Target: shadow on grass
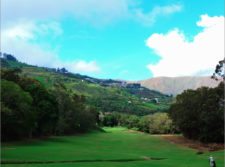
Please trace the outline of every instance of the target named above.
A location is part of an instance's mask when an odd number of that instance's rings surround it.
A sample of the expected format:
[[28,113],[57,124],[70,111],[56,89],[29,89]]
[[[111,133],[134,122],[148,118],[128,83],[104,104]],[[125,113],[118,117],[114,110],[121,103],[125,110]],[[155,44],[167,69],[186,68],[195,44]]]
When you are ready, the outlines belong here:
[[71,142],[71,140],[66,138],[69,137],[78,137],[76,136],[82,137],[86,137],[87,135],[101,133],[108,133],[102,128],[95,128],[87,133],[83,132],[76,133],[63,135],[59,136],[45,136],[28,139],[24,139],[7,141],[1,141],[2,145],[5,146],[9,146],[13,145],[16,146],[25,145],[29,146],[30,145],[35,146],[48,145],[50,141],[50,143],[67,143]]
[[85,163],[98,162],[126,162],[141,161],[158,160],[164,160],[168,158],[152,158],[148,157],[150,158],[145,158],[129,159],[120,159],[104,160],[97,159],[95,160],[69,160],[53,161],[1,161],[1,164],[44,164],[61,163],[83,163],[81,162]]
[[3,142],[3,146],[12,146],[10,145],[17,146],[30,146],[28,145],[35,146],[39,146],[48,145],[50,143],[69,143],[72,141],[66,137],[75,137],[79,135],[68,135],[66,136],[50,136],[35,138],[31,139],[27,139],[16,141],[11,141]]

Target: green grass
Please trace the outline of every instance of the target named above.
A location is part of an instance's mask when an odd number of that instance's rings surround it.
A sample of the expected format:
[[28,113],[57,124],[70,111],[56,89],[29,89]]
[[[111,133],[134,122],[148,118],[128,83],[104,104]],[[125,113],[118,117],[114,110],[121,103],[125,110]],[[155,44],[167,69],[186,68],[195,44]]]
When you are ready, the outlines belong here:
[[[106,133],[100,132],[95,132],[87,134],[74,136],[54,137],[44,140],[36,140],[23,142],[5,143],[2,144],[2,161],[60,161],[64,160],[68,161],[73,160],[112,160],[135,159],[139,159],[143,161],[115,162],[88,162],[64,163],[42,164],[25,164],[17,165],[13,164],[3,165],[1,166],[10,167],[14,166],[23,167],[37,167],[42,166],[57,167],[68,166],[91,167],[147,167],[145,166],[158,167],[205,167],[209,166],[208,161],[209,154],[215,157],[217,163],[217,167],[221,167],[224,166],[224,151],[213,152],[211,153],[206,153],[199,155],[196,154],[197,151],[192,149],[172,144],[162,139],[158,136],[153,136],[137,132],[132,132],[124,128],[105,128]],[[163,160],[143,160],[148,157],[167,158]]]

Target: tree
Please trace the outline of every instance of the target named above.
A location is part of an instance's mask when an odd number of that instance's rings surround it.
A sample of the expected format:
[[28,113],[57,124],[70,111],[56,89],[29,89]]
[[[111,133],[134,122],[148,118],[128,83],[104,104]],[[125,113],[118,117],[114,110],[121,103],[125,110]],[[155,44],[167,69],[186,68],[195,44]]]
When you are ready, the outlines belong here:
[[129,128],[137,128],[138,126],[139,121],[139,117],[135,115],[128,115],[126,123],[126,126]]
[[13,61],[17,61],[17,60],[13,55],[5,53],[3,53],[3,58],[7,60]]
[[10,140],[28,137],[31,137],[34,126],[34,113],[31,109],[32,101],[33,100],[29,93],[22,90],[20,86],[13,82],[2,79],[1,82],[1,116],[2,124],[1,122],[2,134],[2,140]]
[[167,113],[155,113],[155,114],[142,117],[139,123],[139,130],[147,133],[154,134],[165,134],[172,133],[176,132],[176,130],[171,119],[169,117]]
[[94,108],[87,106],[80,112],[79,113],[79,124],[80,126],[78,130],[80,132],[86,132],[95,128],[96,128],[97,124],[96,125],[98,118],[98,114]]
[[213,79],[218,80],[219,80],[220,76],[224,81],[225,79],[225,75],[224,71],[225,63],[225,57],[223,60],[219,61],[219,62],[216,66],[215,70],[212,76]]
[[173,124],[171,119],[169,118],[167,113],[156,113],[154,114],[149,116],[149,133],[152,134],[164,134],[173,133],[174,131],[174,129]]
[[2,136],[4,140],[24,138],[35,136],[61,135],[68,134],[73,134],[79,132],[85,132],[96,127],[98,119],[98,112],[94,108],[87,105],[85,96],[76,94],[67,90],[65,86],[61,83],[57,83],[52,89],[47,89],[37,80],[19,75],[22,70],[15,69],[13,70],[3,70],[1,73],[1,79],[2,83],[1,87],[2,93],[1,105],[2,107],[1,112],[3,120],[2,123],[3,130],[2,131]]
[[223,142],[224,132],[224,107],[224,88],[224,83],[221,83],[217,88],[211,88],[203,87],[196,90],[187,90],[183,93],[177,96],[175,103],[171,105],[169,113],[174,122],[183,134],[187,137],[191,139],[199,140],[205,142]]
[[28,92],[32,98],[32,105],[31,109],[34,114],[34,119],[35,129],[33,130],[33,134],[37,136],[46,135],[52,134],[55,130],[56,123],[57,119],[57,111],[58,113],[56,101],[52,95],[50,93],[40,82],[36,80],[31,78],[23,77],[19,74],[21,73],[21,69],[13,69],[11,70],[2,70],[1,75],[2,79],[13,82],[19,85],[23,91]]
[[118,125],[118,119],[114,113],[106,113],[103,118],[103,123],[101,123],[105,126],[108,126],[113,127]]
[[149,116],[143,116],[140,120],[138,126],[138,130],[146,133],[149,133],[149,127],[150,123]]
[[55,89],[53,90],[54,94],[54,98],[55,97],[57,101],[58,113],[58,119],[56,127],[56,132],[58,135],[67,134],[73,134],[79,132],[84,132],[94,128],[96,126],[97,118],[96,114],[97,114],[95,110],[85,105],[85,97],[81,95],[78,95],[73,93],[69,93],[65,86],[63,84],[59,83],[59,84],[55,85]]
[[35,135],[39,136],[42,135],[49,135],[54,133],[56,124],[58,118],[57,117],[58,110],[57,105],[57,101],[56,101],[54,96],[38,81],[34,79],[30,78],[27,78],[23,77],[25,78],[20,78],[19,85],[26,91],[30,93],[33,99],[33,104],[32,102],[33,110],[36,115],[36,120],[35,118],[36,128]]

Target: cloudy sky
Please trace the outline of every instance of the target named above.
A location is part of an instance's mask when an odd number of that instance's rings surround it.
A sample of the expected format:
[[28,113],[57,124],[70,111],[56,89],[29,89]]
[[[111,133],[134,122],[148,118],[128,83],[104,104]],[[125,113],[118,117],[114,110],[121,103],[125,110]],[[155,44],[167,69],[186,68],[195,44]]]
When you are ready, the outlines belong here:
[[217,62],[224,58],[224,0],[142,0],[42,0],[1,0],[1,51],[4,52],[14,54],[20,61],[35,65],[50,67],[65,67],[71,72],[84,74],[100,78],[107,78],[133,80],[138,80],[160,76],[169,76],[173,77],[178,76],[211,75]]

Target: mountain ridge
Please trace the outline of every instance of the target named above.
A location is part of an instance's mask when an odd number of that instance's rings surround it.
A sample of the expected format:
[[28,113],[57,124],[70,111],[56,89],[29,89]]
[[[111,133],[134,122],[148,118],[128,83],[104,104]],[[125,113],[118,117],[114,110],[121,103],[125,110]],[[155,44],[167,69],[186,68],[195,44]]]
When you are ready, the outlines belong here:
[[[83,81],[94,84],[98,84],[104,87],[114,87],[125,88],[134,89],[132,88],[142,89],[146,88],[150,90],[154,95],[158,94],[157,92],[168,95],[176,95],[183,92],[184,90],[189,89],[196,89],[203,86],[212,87],[216,87],[219,83],[220,82],[214,80],[209,76],[192,76],[170,77],[165,76],[161,77],[155,77],[153,78],[136,81],[132,81],[117,79],[101,79],[92,77],[85,75],[78,74],[68,72],[65,68],[55,68],[41,67],[29,65],[25,63],[18,62],[18,61],[13,55],[0,52],[1,60],[1,65],[4,66],[8,66],[7,63],[8,63],[12,64],[9,66],[22,67],[27,66],[35,68],[41,68],[45,70],[47,72],[59,73],[64,75],[70,77],[82,80]],[[137,91],[130,90],[131,95]],[[8,60],[8,62],[7,62],[3,60]],[[158,91],[156,92],[153,91]]]
[[176,95],[182,93],[184,90],[189,89],[196,89],[203,86],[210,87],[215,87],[221,82],[219,81],[214,80],[209,76],[183,76],[179,77],[157,77],[144,80],[137,81],[136,83],[140,83],[141,85],[142,86],[152,90],[155,90],[165,94],[169,94]]

